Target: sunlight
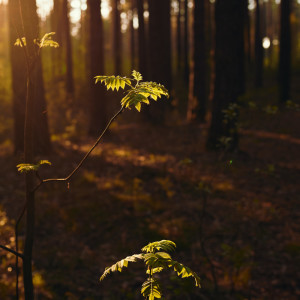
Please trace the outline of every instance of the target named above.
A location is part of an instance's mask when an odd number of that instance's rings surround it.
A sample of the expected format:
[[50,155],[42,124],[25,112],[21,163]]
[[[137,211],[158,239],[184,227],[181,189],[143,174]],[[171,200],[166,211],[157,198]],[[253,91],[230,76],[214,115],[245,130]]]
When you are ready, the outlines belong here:
[[268,37],[264,37],[262,43],[264,49],[268,49],[270,47],[271,43],[270,39]]

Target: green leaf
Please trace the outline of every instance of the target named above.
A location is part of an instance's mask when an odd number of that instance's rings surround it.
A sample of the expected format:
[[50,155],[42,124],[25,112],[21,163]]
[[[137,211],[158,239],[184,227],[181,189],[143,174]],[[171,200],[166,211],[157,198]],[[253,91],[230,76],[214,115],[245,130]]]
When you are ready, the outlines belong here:
[[108,91],[110,89],[115,90],[115,88],[118,92],[119,88],[120,88],[124,89],[126,85],[131,86],[131,81],[129,78],[117,76],[103,76],[99,75],[101,76],[97,76],[93,77],[97,80],[95,80],[95,83],[101,82],[99,83],[104,83],[107,88]]
[[40,41],[36,41],[36,42],[39,47],[39,48],[48,47],[52,47],[56,48],[60,46],[59,45],[56,41],[52,40],[53,35],[55,35],[55,32],[50,32],[45,34]]
[[24,37],[20,38],[22,39],[17,38],[16,43],[15,41],[14,46],[24,47],[23,46],[23,45],[26,46],[26,38]]
[[143,259],[143,254],[135,254],[131,256],[129,256],[116,263],[110,267],[105,268],[105,270],[101,277],[100,276],[100,281],[102,281],[109,273],[118,271],[120,272],[122,271],[124,267],[128,267],[128,262],[135,262],[139,260]]
[[40,160],[37,164],[33,164],[25,163],[19,164],[16,166],[18,171],[21,173],[25,172],[24,173],[32,171],[37,171],[41,165],[45,164],[52,165],[50,164],[52,163],[47,160]]
[[162,241],[158,241],[150,243],[141,249],[143,252],[152,253],[156,252],[157,251],[162,250],[166,252],[171,252],[175,250],[176,246],[177,245],[173,242],[169,240],[160,240]]
[[160,299],[162,295],[161,290],[159,283],[156,279],[150,278],[152,279],[149,279],[142,284],[141,293],[145,298],[149,297],[149,300],[152,299]]
[[171,262],[170,260],[169,266],[170,268],[174,268],[174,270],[180,278],[193,277],[195,280],[195,285],[200,288],[201,286],[200,281],[200,277],[193,271],[189,268],[178,262],[172,260]]
[[141,74],[141,73],[138,72],[134,70],[132,72],[132,77],[138,82],[142,80],[143,78]]

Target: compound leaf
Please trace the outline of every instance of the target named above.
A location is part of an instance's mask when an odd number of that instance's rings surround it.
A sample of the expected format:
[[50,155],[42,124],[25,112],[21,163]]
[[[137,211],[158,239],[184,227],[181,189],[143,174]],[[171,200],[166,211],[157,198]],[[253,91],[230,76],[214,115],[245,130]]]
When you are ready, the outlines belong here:
[[143,259],[143,254],[135,254],[131,256],[129,256],[119,261],[110,267],[105,268],[105,270],[101,277],[100,276],[100,281],[102,281],[109,273],[119,271],[121,273],[124,267],[128,267],[128,262],[135,262],[139,260]]

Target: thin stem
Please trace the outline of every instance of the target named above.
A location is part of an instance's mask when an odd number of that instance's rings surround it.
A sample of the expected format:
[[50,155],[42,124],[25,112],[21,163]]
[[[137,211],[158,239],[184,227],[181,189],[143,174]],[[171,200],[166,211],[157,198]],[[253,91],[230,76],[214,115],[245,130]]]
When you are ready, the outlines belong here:
[[2,245],[0,245],[0,249],[1,248],[13,254],[18,257],[22,258],[23,260],[24,256],[24,255],[7,247]]
[[107,125],[94,144],[74,169],[67,177],[63,178],[53,178],[41,180],[39,177],[40,181],[40,182],[33,190],[34,193],[43,183],[59,181],[70,181],[74,174],[79,170],[82,165],[99,143],[104,135],[107,131],[114,120],[123,112],[124,108],[123,105],[120,110],[114,115],[108,123]]

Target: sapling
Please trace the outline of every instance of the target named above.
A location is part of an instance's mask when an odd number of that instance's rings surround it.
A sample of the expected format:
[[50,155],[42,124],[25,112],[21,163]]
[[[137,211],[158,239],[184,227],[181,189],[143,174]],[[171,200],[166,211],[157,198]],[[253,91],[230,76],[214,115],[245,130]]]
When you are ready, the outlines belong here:
[[111,266],[106,268],[100,279],[101,282],[109,273],[118,271],[121,272],[124,267],[128,267],[128,263],[131,262],[143,261],[146,267],[146,276],[149,276],[143,284],[142,283],[141,293],[145,299],[153,300],[162,298],[162,293],[160,284],[157,278],[157,274],[161,272],[166,269],[173,269],[180,278],[193,277],[195,281],[195,286],[201,288],[200,279],[198,275],[193,271],[189,268],[178,262],[173,260],[169,253],[175,250],[176,244],[169,240],[162,240],[150,243],[141,249],[142,253],[129,256],[119,261]]
[[[27,197],[22,211],[16,222],[15,230],[16,240],[16,251],[0,244],[0,248],[16,255],[16,297],[18,300],[18,258],[21,258],[23,262],[23,273],[25,296],[25,300],[32,300],[34,296],[32,278],[32,248],[34,236],[34,216],[35,212],[34,201],[35,193],[43,184],[51,182],[56,182],[60,181],[69,183],[74,175],[78,172],[82,165],[99,143],[104,135],[107,131],[112,123],[125,109],[134,107],[140,112],[142,103],[150,104],[150,99],[157,100],[163,96],[169,97],[168,92],[163,85],[153,82],[143,82],[141,73],[133,70],[131,78],[116,76],[95,76],[96,83],[100,82],[106,84],[107,90],[111,89],[113,90],[125,89],[125,95],[121,100],[121,108],[111,119],[94,144],[77,165],[65,178],[53,178],[43,179],[39,174],[40,165],[51,164],[48,160],[41,160],[36,163],[32,163],[32,158],[27,160],[23,163],[17,165],[17,171],[26,173],[26,178],[30,178],[30,185],[26,185],[26,193]],[[18,250],[18,226],[26,211],[31,217],[26,219],[26,224],[25,247],[23,253]],[[38,55],[41,48],[46,47],[57,47],[58,45],[52,38],[53,33],[48,33],[40,40],[33,40],[38,47]],[[19,38],[14,45],[25,48],[29,46],[28,45],[26,38]],[[29,63],[28,72],[29,76],[32,68]],[[32,134],[32,126],[26,130]],[[38,182],[34,186],[34,174]],[[26,100],[28,102],[32,99],[28,96]],[[31,156],[33,156],[33,151],[30,149]]]

